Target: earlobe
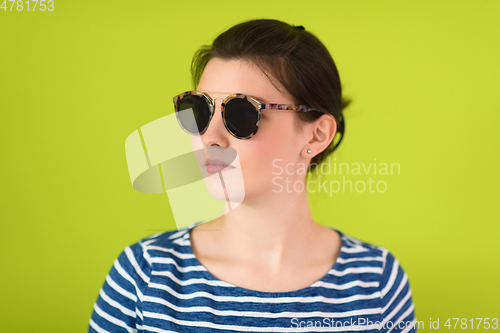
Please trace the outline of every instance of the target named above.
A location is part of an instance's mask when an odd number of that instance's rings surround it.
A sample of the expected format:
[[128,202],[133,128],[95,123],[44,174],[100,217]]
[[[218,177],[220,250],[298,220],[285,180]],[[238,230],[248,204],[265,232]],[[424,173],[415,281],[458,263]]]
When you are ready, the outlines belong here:
[[305,153],[302,153],[302,155],[306,158],[313,158],[313,150],[309,148],[306,148]]

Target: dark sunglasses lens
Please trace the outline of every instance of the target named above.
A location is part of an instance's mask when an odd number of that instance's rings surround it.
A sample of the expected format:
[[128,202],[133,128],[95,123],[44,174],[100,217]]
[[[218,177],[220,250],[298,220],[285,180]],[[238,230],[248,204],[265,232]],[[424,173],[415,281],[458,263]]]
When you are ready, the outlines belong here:
[[[209,106],[204,97],[200,96],[192,95],[187,95],[180,100],[177,107],[176,112],[178,112],[178,118],[181,125],[189,134],[199,135],[206,127],[210,118],[210,110]],[[192,114],[189,112],[181,112],[190,109],[192,110]]]
[[240,137],[247,137],[253,133],[254,133],[257,126],[258,118],[258,112],[254,106],[251,102],[245,99],[241,98],[233,98],[226,104],[225,109],[225,116],[226,124],[232,132],[236,135]]

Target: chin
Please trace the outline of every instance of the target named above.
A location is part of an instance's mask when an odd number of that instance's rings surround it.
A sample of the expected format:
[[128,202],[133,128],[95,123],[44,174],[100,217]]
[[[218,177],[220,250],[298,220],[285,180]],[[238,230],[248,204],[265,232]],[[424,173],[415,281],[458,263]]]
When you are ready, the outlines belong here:
[[220,177],[219,172],[214,174],[206,177],[204,179],[208,192],[211,197],[216,200],[225,201],[229,200],[232,206],[237,206],[244,200],[245,196],[245,189],[241,169],[236,168],[229,171],[220,173],[223,179],[224,184],[225,188],[223,186]]

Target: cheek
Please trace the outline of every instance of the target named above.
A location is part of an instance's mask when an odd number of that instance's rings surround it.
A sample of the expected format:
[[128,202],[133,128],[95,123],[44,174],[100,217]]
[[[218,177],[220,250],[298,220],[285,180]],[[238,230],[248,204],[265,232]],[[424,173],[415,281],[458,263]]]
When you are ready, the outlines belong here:
[[275,177],[272,173],[276,171],[276,164],[280,165],[294,161],[298,145],[296,134],[294,132],[293,124],[289,119],[285,119],[281,124],[272,124],[275,126],[268,126],[260,129],[256,136],[245,142],[239,145],[238,153],[242,163],[244,177],[245,176],[253,177],[258,175],[264,179]]

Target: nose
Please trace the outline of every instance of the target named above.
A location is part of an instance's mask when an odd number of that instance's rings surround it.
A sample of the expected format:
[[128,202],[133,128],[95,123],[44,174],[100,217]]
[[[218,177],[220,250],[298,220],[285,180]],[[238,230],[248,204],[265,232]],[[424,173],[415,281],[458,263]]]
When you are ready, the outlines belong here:
[[226,129],[224,125],[221,113],[221,105],[224,98],[214,98],[214,105],[215,111],[206,131],[201,137],[203,144],[207,146],[215,144],[227,146],[228,137],[226,134],[230,134]]

